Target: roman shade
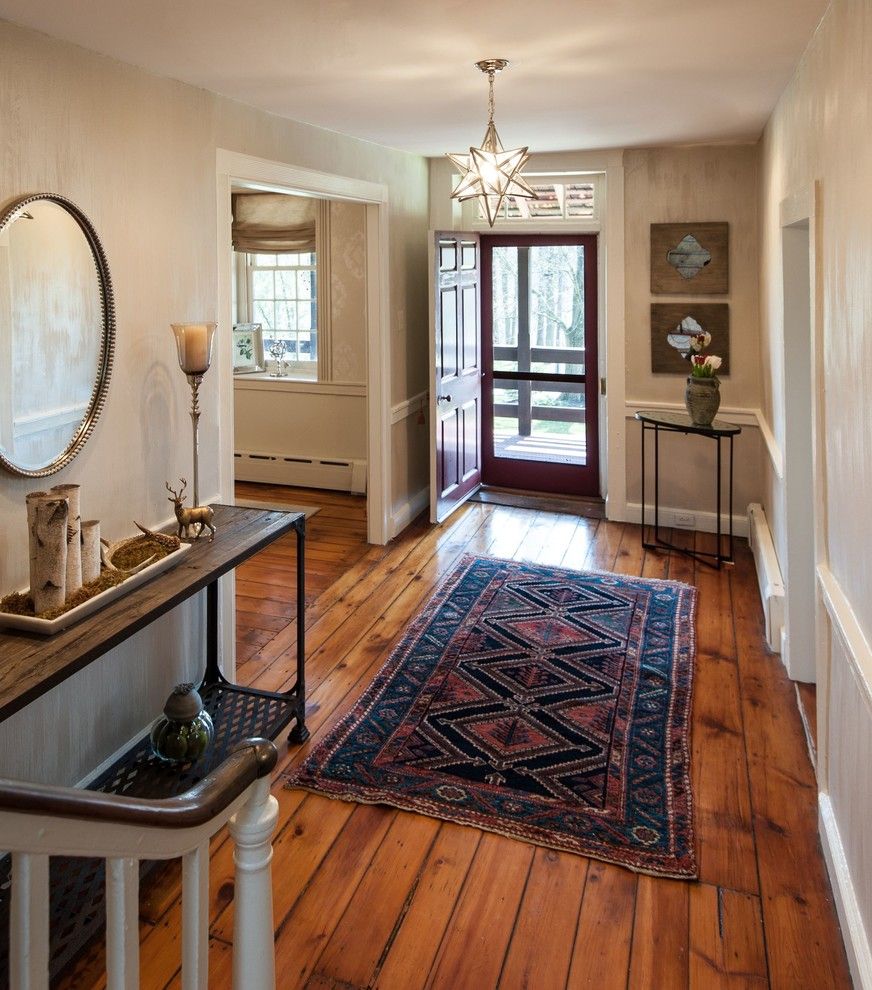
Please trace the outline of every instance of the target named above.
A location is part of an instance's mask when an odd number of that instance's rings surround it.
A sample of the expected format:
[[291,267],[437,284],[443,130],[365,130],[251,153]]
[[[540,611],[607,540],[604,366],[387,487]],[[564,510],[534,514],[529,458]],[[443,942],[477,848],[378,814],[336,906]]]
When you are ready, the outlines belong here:
[[232,196],[232,243],[234,250],[241,252],[260,253],[314,252],[316,247],[315,228],[318,199],[271,193],[239,193]]

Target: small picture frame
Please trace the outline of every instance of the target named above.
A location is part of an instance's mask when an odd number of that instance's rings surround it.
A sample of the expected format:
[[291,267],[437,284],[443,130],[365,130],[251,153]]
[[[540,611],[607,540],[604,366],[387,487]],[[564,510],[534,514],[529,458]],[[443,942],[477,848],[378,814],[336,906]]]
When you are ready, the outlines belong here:
[[261,372],[265,371],[262,325],[258,323],[242,323],[234,325],[232,332],[233,374],[244,374]]

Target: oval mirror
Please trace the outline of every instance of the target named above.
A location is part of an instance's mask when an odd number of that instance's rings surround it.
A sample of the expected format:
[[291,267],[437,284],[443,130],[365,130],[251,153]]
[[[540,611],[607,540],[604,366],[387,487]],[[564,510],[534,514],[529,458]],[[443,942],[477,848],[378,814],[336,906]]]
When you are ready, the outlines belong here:
[[74,458],[91,435],[106,399],[114,348],[115,325],[113,296],[108,265],[97,234],[86,216],[72,202],[54,194],[39,194],[19,199],[0,213],[0,367],[4,368],[3,386],[0,390],[0,463],[14,474],[38,478],[57,472]]

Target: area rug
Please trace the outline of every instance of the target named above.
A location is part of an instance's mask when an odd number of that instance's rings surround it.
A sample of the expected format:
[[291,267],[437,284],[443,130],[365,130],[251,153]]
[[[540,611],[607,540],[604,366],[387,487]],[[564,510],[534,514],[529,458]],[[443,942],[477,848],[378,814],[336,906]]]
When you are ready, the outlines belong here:
[[595,572],[584,572],[466,555],[402,639],[359,702],[291,774],[287,787],[302,787],[334,798],[385,804],[595,858],[657,876],[692,878],[697,875],[689,771],[689,720],[694,652],[695,590],[688,585]]

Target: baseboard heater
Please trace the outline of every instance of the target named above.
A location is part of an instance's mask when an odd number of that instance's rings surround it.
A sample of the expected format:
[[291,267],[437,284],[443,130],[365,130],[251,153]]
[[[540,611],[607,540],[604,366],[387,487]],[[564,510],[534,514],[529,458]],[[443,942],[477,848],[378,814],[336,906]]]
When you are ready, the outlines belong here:
[[765,632],[768,646],[774,653],[780,653],[782,648],[782,632],[784,624],[784,606],[785,592],[780,569],[770,529],[762,505],[752,502],[748,507],[749,531],[749,539],[755,563],[765,622]]
[[335,458],[321,458],[250,451],[237,451],[234,456],[235,478],[241,481],[246,481],[318,488],[359,493],[366,493],[366,460]]

